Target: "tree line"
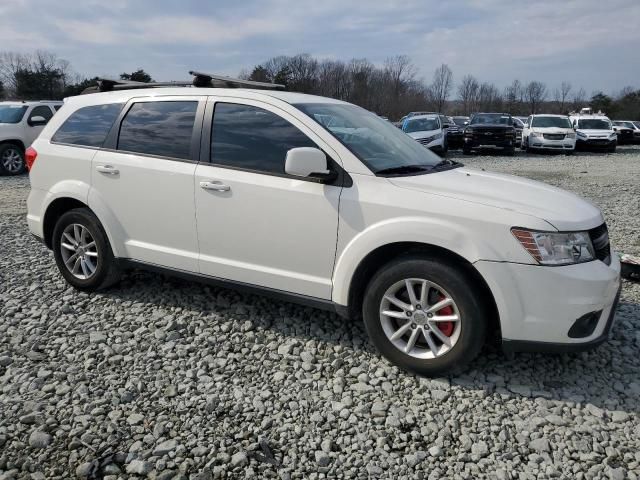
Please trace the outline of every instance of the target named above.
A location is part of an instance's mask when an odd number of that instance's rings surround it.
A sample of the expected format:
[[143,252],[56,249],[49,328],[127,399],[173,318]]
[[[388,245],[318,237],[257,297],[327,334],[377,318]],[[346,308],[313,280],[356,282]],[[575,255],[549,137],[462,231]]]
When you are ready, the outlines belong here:
[[[242,78],[258,81],[284,84],[288,90],[325,96],[347,101],[394,120],[411,111],[436,111],[453,115],[466,115],[479,111],[493,111],[508,112],[514,115],[527,115],[531,113],[565,113],[587,106],[603,111],[613,118],[640,119],[640,90],[628,86],[614,96],[597,91],[589,97],[583,87],[577,88],[566,80],[553,89],[543,82],[534,80],[526,82],[515,80],[503,89],[490,82],[484,82],[470,74],[462,75],[456,86],[452,70],[444,63],[436,69],[429,83],[418,77],[418,69],[407,55],[390,56],[379,66],[364,58],[346,61],[315,58],[307,53],[290,56],[275,56],[240,73]],[[49,52],[37,51],[30,54],[0,51],[0,99],[60,99],[81,93],[86,87],[96,85],[97,77],[87,78],[74,72],[69,62]],[[118,74],[121,79],[149,82],[153,79],[142,68],[134,72]]]

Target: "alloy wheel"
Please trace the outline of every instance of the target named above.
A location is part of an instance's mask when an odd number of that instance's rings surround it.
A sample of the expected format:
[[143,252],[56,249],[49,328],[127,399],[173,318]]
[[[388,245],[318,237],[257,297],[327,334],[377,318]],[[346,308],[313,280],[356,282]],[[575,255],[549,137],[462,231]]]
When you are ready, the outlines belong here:
[[0,159],[5,170],[11,173],[18,173],[22,169],[23,165],[23,161],[22,157],[20,153],[17,149],[13,148],[8,148],[2,153],[2,157]]
[[84,226],[80,224],[75,223],[67,226],[63,231],[60,246],[60,250],[64,264],[69,271],[77,278],[82,280],[86,280],[90,278],[95,274],[98,265],[99,257],[95,240],[88,229]]
[[387,289],[380,303],[380,320],[385,334],[390,342],[403,353],[412,357],[422,359],[433,359],[443,356],[453,348],[459,339],[461,330],[461,318],[459,310],[454,300],[442,287],[426,279],[414,278],[408,278],[395,283]]

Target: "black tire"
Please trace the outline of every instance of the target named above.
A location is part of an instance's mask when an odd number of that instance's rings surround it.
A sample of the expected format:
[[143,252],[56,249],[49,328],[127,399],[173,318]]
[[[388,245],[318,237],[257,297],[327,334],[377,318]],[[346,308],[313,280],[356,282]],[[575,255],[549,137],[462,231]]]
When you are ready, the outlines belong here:
[[569,151],[565,151],[565,155],[568,156],[572,156],[574,154],[575,150],[567,150]]
[[504,154],[507,156],[514,156],[515,154],[515,147],[513,147],[504,150]]
[[[19,145],[11,143],[0,144],[0,175],[10,175],[8,176],[20,175],[26,171],[26,166],[23,149]],[[16,166],[15,160],[11,164],[9,158],[5,158],[6,155],[10,155],[19,162],[19,165]]]
[[[457,373],[477,356],[485,341],[487,318],[486,310],[476,293],[477,289],[464,267],[442,261],[437,258],[425,256],[409,256],[388,263],[374,275],[365,292],[363,304],[363,317],[366,329],[373,344],[389,361],[403,369],[422,375],[429,376]],[[385,333],[382,325],[380,311],[382,299],[389,287],[406,278],[417,278],[429,280],[445,289],[454,301],[460,314],[460,334],[456,342],[449,351],[438,357],[429,359],[421,359],[408,355],[392,344]]]
[[466,155],[471,155],[472,153],[472,149],[465,146],[463,146],[463,154]]
[[[52,247],[56,263],[60,272],[67,282],[75,288],[84,291],[95,291],[107,288],[118,282],[121,276],[121,272],[114,257],[108,238],[100,222],[93,212],[87,208],[77,208],[64,213],[58,220],[54,228],[52,240]],[[96,250],[98,254],[95,271],[88,279],[81,279],[77,277],[66,267],[62,256],[61,245],[64,229],[73,224],[78,224],[87,229],[95,242]]]
[[615,144],[611,146],[610,146],[607,151],[610,153],[615,153],[616,151],[616,149],[617,145]]

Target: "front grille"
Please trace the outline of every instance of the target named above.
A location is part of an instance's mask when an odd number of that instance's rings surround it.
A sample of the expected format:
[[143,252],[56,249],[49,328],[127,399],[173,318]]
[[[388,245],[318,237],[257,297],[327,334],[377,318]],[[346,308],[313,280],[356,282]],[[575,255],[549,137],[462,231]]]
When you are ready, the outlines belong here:
[[604,223],[598,227],[589,230],[589,234],[596,254],[596,258],[608,265],[611,263],[611,254],[607,225]]
[[565,134],[543,134],[543,137],[548,140],[562,140],[565,138]]
[[431,142],[436,139],[436,136],[432,136],[430,137],[429,137],[417,139],[417,141],[423,145],[427,145]]

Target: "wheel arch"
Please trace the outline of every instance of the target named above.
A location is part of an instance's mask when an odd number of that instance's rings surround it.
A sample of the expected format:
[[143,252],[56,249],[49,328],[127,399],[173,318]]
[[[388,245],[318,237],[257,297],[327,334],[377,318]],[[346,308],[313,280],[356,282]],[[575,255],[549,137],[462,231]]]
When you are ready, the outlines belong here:
[[0,140],[0,145],[9,144],[13,144],[18,146],[22,149],[23,153],[26,149],[25,145],[23,141],[19,139],[2,139],[4,140]]
[[88,205],[77,199],[72,197],[59,197],[54,200],[48,205],[43,218],[43,239],[47,247],[51,249],[52,247],[52,243],[53,231],[58,220],[64,213],[73,209],[80,208],[86,208],[91,210]]
[[501,329],[499,313],[494,296],[487,282],[473,264],[461,255],[441,246],[425,243],[411,241],[409,242],[396,242],[383,245],[371,251],[360,261],[353,274],[348,286],[347,314],[351,317],[357,317],[361,315],[364,294],[372,276],[381,268],[388,263],[403,257],[414,256],[422,256],[439,259],[443,261],[457,266],[462,269],[471,277],[473,282],[479,287],[481,300],[486,309],[486,317],[489,321],[488,328],[488,336],[497,340],[501,340]]

